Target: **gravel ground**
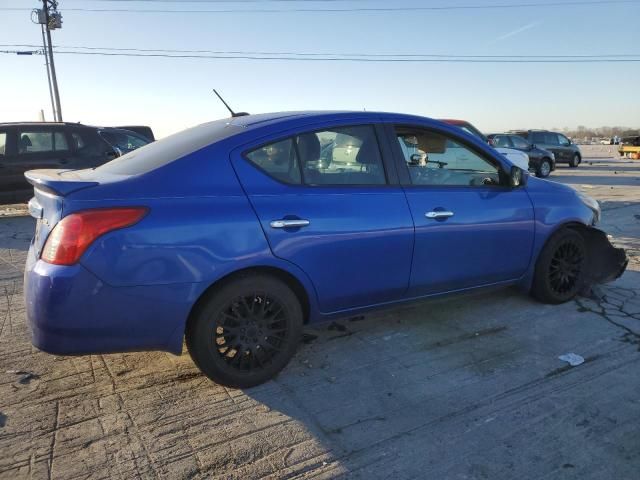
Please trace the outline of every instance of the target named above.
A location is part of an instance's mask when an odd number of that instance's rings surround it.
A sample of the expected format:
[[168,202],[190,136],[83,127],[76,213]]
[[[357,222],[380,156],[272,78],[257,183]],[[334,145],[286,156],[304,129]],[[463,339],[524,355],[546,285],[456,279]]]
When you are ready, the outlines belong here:
[[[581,298],[560,306],[542,305],[513,290],[418,304],[308,329],[309,340],[275,381],[243,392],[218,386],[199,374],[186,352],[178,357],[163,353],[138,353],[57,358],[31,348],[24,315],[21,274],[33,226],[29,217],[15,216],[0,219],[0,478],[91,478],[95,479],[144,478],[400,478],[511,479],[516,478],[637,479],[640,471],[640,225],[640,162],[601,158],[594,152],[575,170],[560,166],[551,178],[574,186],[603,201],[603,224],[628,251],[632,262],[622,278],[597,290],[593,298]],[[586,362],[574,368],[557,357],[572,352],[583,356]]]

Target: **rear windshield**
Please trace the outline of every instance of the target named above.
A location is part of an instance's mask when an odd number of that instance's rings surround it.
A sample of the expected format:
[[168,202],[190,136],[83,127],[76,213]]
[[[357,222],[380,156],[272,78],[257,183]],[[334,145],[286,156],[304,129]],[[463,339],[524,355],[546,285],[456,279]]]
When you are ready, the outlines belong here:
[[216,142],[220,141],[244,130],[243,127],[230,124],[229,118],[203,124],[180,132],[137,149],[101,166],[96,168],[96,172],[120,175],[140,175],[158,168]]

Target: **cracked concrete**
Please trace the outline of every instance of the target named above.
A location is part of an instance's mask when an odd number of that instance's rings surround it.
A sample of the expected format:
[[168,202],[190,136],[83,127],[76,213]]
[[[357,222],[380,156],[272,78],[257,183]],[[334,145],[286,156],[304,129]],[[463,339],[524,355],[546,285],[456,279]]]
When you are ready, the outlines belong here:
[[[560,167],[551,177],[576,187],[603,201],[603,227],[615,235],[615,241],[629,249],[630,269],[616,282],[596,288],[590,298],[580,298],[560,306],[542,305],[514,290],[415,304],[311,329],[293,362],[272,382],[243,392],[215,385],[200,375],[186,353],[178,357],[158,352],[72,357],[53,357],[31,348],[22,303],[22,268],[33,225],[29,217],[0,218],[0,478],[110,478],[403,478],[509,479],[516,478],[637,480],[640,464],[640,161],[589,158],[576,170]],[[569,351],[583,356],[586,363],[572,368],[557,357]]]

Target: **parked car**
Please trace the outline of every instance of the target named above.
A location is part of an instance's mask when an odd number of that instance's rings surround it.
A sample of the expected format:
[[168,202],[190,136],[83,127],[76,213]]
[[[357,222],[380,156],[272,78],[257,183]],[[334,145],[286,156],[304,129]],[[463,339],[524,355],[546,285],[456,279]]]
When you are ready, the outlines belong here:
[[[525,170],[529,170],[530,161],[527,153],[511,148],[499,147],[493,147],[515,165]],[[486,143],[489,143],[488,138],[474,126],[470,123],[464,120],[446,119],[440,120],[448,124],[456,126],[467,132],[479,138]]]
[[492,146],[500,148],[507,148],[519,150],[527,153],[529,160],[529,169],[534,171],[537,176],[543,178],[548,177],[551,171],[555,170],[555,157],[552,152],[542,149],[537,146],[530,143],[525,139],[517,135],[505,133],[507,134],[492,134],[488,135],[489,142]]
[[513,130],[509,132],[520,136],[526,139],[531,143],[538,147],[552,152],[555,156],[555,163],[567,163],[570,167],[575,168],[581,163],[582,157],[579,147],[563,134],[558,133],[545,130]]
[[[27,201],[33,195],[33,187],[26,181],[24,174],[27,170],[48,168],[53,169],[82,169],[98,166],[117,157],[119,153],[114,144],[104,140],[110,130],[73,123],[21,122],[23,123],[0,123],[0,202]],[[150,142],[139,140],[140,145]]]
[[[513,165],[482,140],[448,124],[418,116],[365,112],[291,112],[243,116],[206,123],[163,139],[96,168],[78,171],[36,170],[25,173],[36,193],[28,208],[38,222],[25,266],[26,313],[36,348],[55,354],[91,354],[140,350],[162,350],[180,354],[184,339],[197,366],[215,382],[234,387],[249,387],[269,380],[288,363],[300,341],[303,325],[419,299],[498,286],[517,285],[544,303],[565,303],[586,285],[611,280],[622,274],[628,262],[624,250],[612,247],[605,233],[595,227],[600,218],[599,203],[566,185],[539,180]],[[320,161],[322,139],[340,136],[340,146],[350,145],[358,168],[341,169]],[[425,153],[417,163],[401,145],[408,144]]]

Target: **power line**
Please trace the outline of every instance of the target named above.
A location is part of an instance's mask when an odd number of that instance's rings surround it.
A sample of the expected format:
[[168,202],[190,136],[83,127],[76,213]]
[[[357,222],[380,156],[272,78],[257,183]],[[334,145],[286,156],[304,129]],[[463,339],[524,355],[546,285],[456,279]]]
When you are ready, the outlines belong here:
[[[248,55],[201,55],[179,54],[124,52],[69,51],[57,51],[58,54],[67,55],[74,55],[120,57],[176,58],[181,59],[205,59],[228,60],[273,61],[331,62],[376,63],[523,63],[553,63],[557,64],[584,63],[635,63],[640,62],[640,57],[636,58],[526,58],[469,58],[449,57],[427,58],[382,58],[360,57],[338,57],[334,56],[314,57],[270,56]],[[0,53],[18,53],[19,51],[6,51]]]
[[[348,53],[326,52],[302,52],[282,51],[278,52],[268,51],[252,51],[228,50],[224,51],[195,49],[196,50],[166,49],[159,48],[155,49],[87,46],[65,45],[54,45],[55,52],[64,53],[61,49],[99,51],[107,53],[116,52],[132,52],[174,54],[197,54],[230,55],[268,56],[321,57],[350,57],[383,58],[455,58],[502,59],[560,59],[619,58],[627,58],[640,57],[640,53],[581,54],[556,55],[558,54],[544,55],[540,54],[534,55],[479,55],[457,54],[409,53],[388,54],[376,53]],[[0,44],[0,47],[39,47],[34,44]]]
[[[123,13],[218,13],[303,13],[319,12],[330,13],[362,12],[381,12],[385,13],[396,12],[473,10],[498,9],[510,9],[544,7],[599,6],[621,4],[631,4],[640,5],[640,1],[636,0],[575,0],[563,2],[558,1],[545,3],[535,2],[516,4],[470,5],[415,6],[369,7],[329,8],[305,7],[257,9],[239,9],[235,8],[221,9],[142,9],[120,8],[65,8],[65,11],[84,12]],[[30,9],[18,7],[0,7],[4,11],[24,11]]]

